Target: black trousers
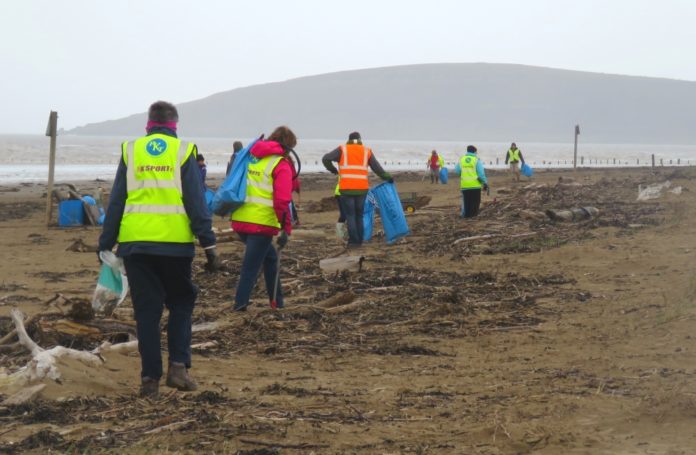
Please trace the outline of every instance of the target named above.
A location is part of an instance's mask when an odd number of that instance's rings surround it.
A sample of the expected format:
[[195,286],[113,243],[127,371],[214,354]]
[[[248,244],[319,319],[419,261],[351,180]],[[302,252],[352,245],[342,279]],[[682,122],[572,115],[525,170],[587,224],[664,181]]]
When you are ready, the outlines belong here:
[[464,218],[469,218],[478,216],[481,200],[481,188],[475,189],[461,190],[462,194],[462,207],[461,216]]
[[198,290],[191,280],[193,258],[134,254],[123,258],[130,288],[136,322],[139,352],[141,356],[141,376],[159,380],[163,373],[160,337],[160,322],[165,305],[169,311],[167,330],[169,362],[184,363],[188,368],[191,364],[191,338],[192,314]]

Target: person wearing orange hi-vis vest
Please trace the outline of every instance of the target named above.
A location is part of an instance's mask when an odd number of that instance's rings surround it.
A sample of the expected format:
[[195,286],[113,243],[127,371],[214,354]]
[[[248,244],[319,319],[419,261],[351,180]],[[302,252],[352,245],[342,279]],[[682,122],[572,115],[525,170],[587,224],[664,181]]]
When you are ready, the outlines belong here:
[[[375,157],[371,149],[363,145],[359,132],[353,132],[349,135],[347,143],[324,155],[322,162],[326,169],[332,173],[339,176],[339,201],[346,217],[348,228],[348,248],[361,247],[363,239],[363,212],[366,196],[369,189],[368,173],[370,169],[381,178],[386,181],[393,183],[393,177],[385,171]],[[333,162],[338,163],[338,169],[334,166]]]

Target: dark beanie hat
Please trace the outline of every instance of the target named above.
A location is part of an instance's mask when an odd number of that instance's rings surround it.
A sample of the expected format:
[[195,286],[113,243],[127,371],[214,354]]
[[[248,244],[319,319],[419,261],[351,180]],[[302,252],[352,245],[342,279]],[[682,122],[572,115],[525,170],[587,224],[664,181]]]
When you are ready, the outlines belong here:
[[243,145],[242,142],[238,141],[235,141],[233,144],[233,152],[236,153],[243,149]]
[[472,145],[468,145],[467,148],[467,152],[474,153],[478,152],[476,147]]
[[203,155],[199,153],[198,155],[197,153],[197,161],[204,161],[205,159]]
[[358,132],[352,132],[349,134],[348,141],[360,141],[361,139],[360,133]]

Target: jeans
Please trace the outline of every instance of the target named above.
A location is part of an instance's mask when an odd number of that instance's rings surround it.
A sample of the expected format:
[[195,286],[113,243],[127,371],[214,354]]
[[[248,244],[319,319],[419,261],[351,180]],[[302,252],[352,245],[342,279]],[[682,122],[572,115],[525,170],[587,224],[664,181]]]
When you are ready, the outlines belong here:
[[341,195],[339,201],[343,209],[343,212],[346,217],[348,228],[349,237],[348,244],[350,246],[358,246],[362,244],[364,227],[363,222],[363,218],[364,206],[366,198],[366,194],[361,195]]
[[[250,297],[257,280],[259,273],[262,267],[269,301],[273,301],[273,294],[276,283],[276,277],[278,269],[278,255],[273,245],[273,236],[254,234],[240,234],[240,238],[244,242],[246,246],[235,297],[234,310],[240,311],[245,309],[249,304]],[[278,308],[283,308],[283,296],[280,284],[280,280],[278,275],[276,300]]]
[[141,356],[141,376],[159,380],[163,372],[160,337],[160,322],[165,305],[169,311],[167,331],[169,362],[184,363],[188,369],[191,365],[191,336],[192,314],[198,290],[191,280],[192,257],[178,257],[134,254],[124,257],[124,263],[128,279],[135,317],[139,351]]

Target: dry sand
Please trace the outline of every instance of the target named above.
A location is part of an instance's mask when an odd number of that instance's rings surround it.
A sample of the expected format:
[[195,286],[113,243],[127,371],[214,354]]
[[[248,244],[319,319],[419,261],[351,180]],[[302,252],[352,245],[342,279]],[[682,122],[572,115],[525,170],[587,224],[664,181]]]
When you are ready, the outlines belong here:
[[[273,313],[259,285],[249,312],[239,315],[229,311],[242,252],[239,241],[219,244],[226,271],[213,276],[203,271],[201,251],[194,263],[195,281],[202,287],[194,323],[218,322],[218,327],[194,333],[194,343],[215,342],[209,347],[195,350],[193,374],[202,386],[199,392],[183,393],[164,388],[157,402],[137,398],[139,362],[137,355],[108,354],[102,367],[87,367],[75,361],[61,362],[62,382],[50,381],[35,401],[17,406],[0,406],[0,453],[148,453],[331,454],[335,453],[608,454],[695,454],[696,395],[694,321],[696,317],[696,168],[644,170],[541,171],[533,181],[537,186],[514,185],[502,174],[492,176],[492,190],[477,221],[461,221],[457,216],[459,195],[455,184],[433,186],[414,173],[397,176],[398,189],[432,197],[430,204],[408,216],[413,235],[389,247],[378,237],[360,252],[367,258],[363,272],[322,276],[317,261],[342,253],[342,246],[332,236],[337,211],[309,212],[322,197],[332,194],[332,177],[307,176],[303,183],[301,230],[324,231],[325,235],[294,235],[282,259],[287,308]],[[67,309],[70,303],[90,298],[98,271],[95,253],[65,251],[75,238],[94,246],[100,229],[90,227],[66,229],[44,227],[43,187],[35,185],[0,186],[0,337],[12,328],[8,312],[15,306],[30,314]],[[110,334],[74,338],[56,333],[60,316],[49,316],[29,327],[30,334],[45,348],[58,343],[91,349]],[[530,219],[528,210],[559,209],[591,205],[601,210],[598,218],[569,224]],[[638,185],[669,180],[685,189],[681,195],[667,193],[655,201],[636,202]],[[31,357],[21,347],[0,354],[1,367],[12,373]],[[316,304],[352,289],[354,306],[331,310]],[[125,325],[132,320],[129,299],[114,317]],[[462,237],[496,234],[480,241],[452,243]],[[10,386],[0,386],[0,401],[14,391]],[[95,181],[78,184],[84,190],[96,189]],[[228,223],[216,217],[215,225],[225,229]]]

